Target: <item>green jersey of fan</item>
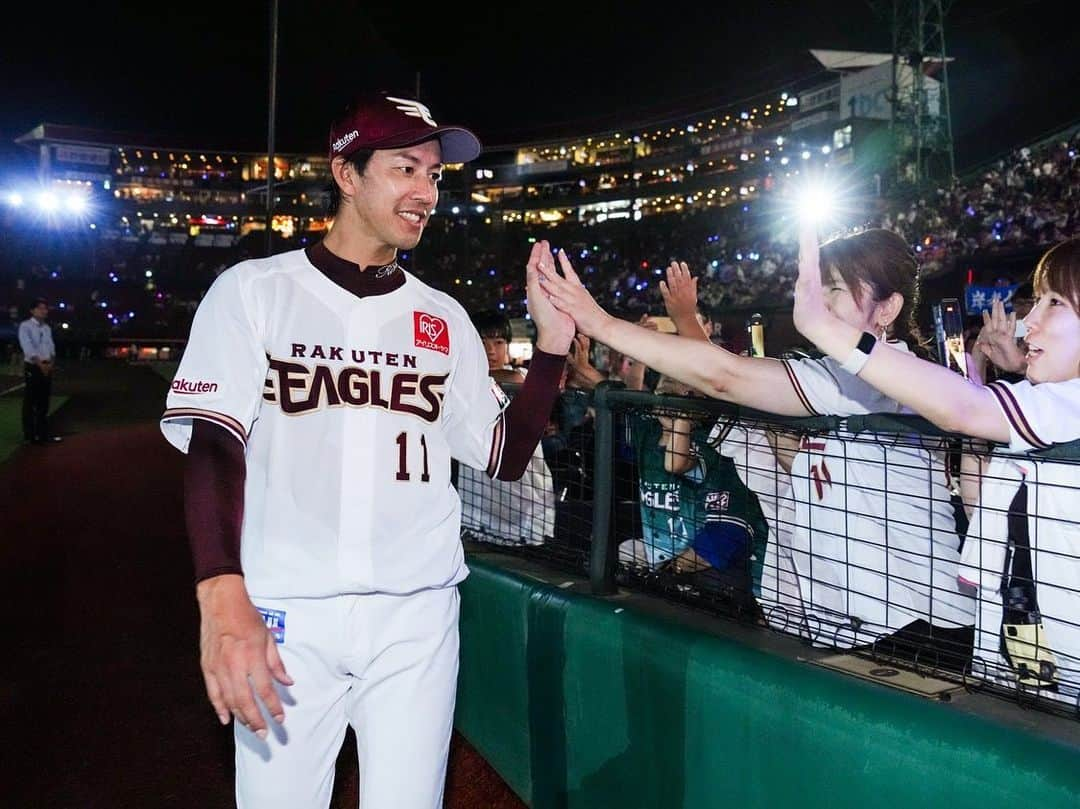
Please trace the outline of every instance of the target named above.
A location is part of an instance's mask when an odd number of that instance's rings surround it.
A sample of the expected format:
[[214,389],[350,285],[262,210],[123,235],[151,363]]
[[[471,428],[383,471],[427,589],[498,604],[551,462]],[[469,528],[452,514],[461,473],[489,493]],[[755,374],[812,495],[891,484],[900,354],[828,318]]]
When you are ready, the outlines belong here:
[[642,536],[649,566],[657,567],[691,548],[715,569],[721,571],[739,567],[751,573],[754,591],[758,590],[767,536],[767,525],[756,497],[741,481],[731,459],[722,456],[708,443],[708,430],[696,428],[691,432],[690,450],[694,465],[684,474],[672,474],[664,466],[665,449],[660,443],[664,429],[654,415],[638,414],[630,421],[638,471]]

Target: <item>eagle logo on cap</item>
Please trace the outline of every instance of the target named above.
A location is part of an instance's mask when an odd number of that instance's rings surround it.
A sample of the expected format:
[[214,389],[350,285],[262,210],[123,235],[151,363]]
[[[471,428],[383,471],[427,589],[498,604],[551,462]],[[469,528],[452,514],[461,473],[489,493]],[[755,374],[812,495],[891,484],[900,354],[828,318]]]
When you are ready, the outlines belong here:
[[393,102],[397,105],[396,109],[411,117],[415,117],[419,118],[432,127],[437,127],[437,123],[432,119],[430,110],[418,101],[387,96],[387,100]]

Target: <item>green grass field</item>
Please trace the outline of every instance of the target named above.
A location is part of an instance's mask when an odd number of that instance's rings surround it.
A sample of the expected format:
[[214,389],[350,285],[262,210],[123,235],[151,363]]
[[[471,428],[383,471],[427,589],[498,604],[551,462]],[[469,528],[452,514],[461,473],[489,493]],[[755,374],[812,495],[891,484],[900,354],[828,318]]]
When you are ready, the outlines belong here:
[[[15,391],[0,398],[0,462],[5,461],[23,441],[22,432],[22,391]],[[50,404],[50,413],[54,413],[68,401],[68,396],[52,396]]]

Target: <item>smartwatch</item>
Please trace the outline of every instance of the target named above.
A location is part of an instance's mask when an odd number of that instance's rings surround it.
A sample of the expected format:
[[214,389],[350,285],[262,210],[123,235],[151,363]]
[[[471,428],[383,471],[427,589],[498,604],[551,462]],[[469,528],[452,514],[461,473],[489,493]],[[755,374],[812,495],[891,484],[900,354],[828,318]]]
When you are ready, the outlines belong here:
[[841,365],[844,370],[854,375],[858,375],[869,358],[869,356],[877,341],[876,337],[868,332],[863,332],[857,344],[847,358]]

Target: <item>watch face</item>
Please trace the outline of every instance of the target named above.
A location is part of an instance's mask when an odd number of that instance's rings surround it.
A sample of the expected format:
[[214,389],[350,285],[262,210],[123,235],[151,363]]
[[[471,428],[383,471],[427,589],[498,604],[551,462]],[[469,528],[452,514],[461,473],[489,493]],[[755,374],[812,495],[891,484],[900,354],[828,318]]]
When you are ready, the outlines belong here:
[[868,355],[872,350],[876,342],[876,338],[868,332],[863,332],[863,333],[856,347],[856,350]]

